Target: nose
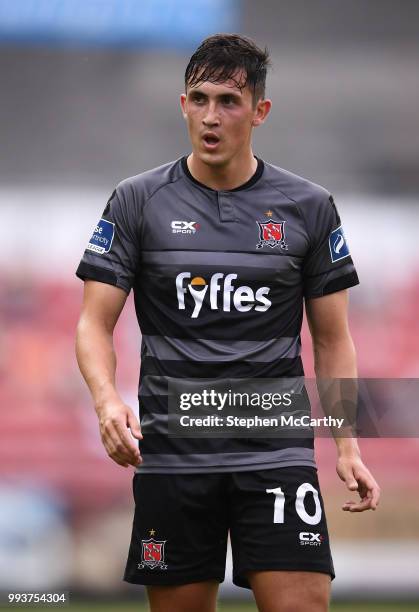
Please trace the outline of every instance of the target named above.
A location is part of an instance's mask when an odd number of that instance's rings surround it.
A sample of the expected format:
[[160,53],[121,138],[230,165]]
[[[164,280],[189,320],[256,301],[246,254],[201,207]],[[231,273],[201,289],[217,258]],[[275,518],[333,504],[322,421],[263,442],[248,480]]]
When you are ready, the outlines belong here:
[[202,118],[203,124],[207,127],[220,125],[220,121],[215,102],[211,102],[208,106],[206,115]]

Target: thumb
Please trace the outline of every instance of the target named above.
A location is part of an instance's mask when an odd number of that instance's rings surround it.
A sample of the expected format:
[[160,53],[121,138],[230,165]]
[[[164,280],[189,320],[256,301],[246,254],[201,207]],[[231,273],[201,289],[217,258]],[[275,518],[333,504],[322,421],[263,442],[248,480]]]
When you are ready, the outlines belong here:
[[128,413],[128,425],[130,429],[133,436],[138,439],[143,439],[143,434],[142,436],[140,425],[138,420],[131,410]]

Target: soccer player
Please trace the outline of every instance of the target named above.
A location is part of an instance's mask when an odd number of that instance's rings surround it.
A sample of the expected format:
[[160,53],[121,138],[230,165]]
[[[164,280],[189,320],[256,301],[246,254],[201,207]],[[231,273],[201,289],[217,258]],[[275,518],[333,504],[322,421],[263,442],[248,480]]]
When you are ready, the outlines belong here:
[[[88,244],[76,274],[85,281],[83,306],[77,332],[77,354],[80,368],[92,394],[104,446],[109,456],[121,466],[135,466],[134,486],[135,510],[132,539],[125,574],[126,581],[146,585],[152,612],[214,612],[219,582],[224,579],[227,538],[230,533],[233,555],[234,584],[252,589],[259,609],[265,612],[327,611],[334,570],[311,437],[246,438],[176,437],[168,436],[168,397],[170,381],[223,378],[228,379],[274,379],[302,377],[300,334],[304,303],[313,340],[316,374],[323,378],[357,378],[356,357],[347,322],[347,289],[359,283],[332,196],[325,188],[254,156],[252,148],[252,130],[265,122],[272,104],[264,95],[269,55],[244,36],[221,33],[205,39],[190,59],[185,75],[185,92],[179,97],[193,152],[172,162],[122,181],[112,194]],[[132,287],[142,337],[139,400],[140,423],[132,408],[124,404],[115,385],[116,358],[112,342],[113,330]],[[350,491],[357,491],[361,500],[345,502],[343,510],[358,512],[378,507],[379,487],[362,461],[356,439],[337,438],[337,472]]]

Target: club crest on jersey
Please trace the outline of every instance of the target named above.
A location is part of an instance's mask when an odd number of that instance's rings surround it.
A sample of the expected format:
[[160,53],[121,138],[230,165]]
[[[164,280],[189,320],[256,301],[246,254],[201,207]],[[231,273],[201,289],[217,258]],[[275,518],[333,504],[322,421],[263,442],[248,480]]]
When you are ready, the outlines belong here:
[[159,568],[163,570],[167,570],[167,565],[164,558],[164,550],[166,541],[158,541],[151,537],[150,539],[141,541],[142,546],[141,561],[138,565],[138,569],[142,569],[147,568],[152,569]]
[[257,221],[259,229],[259,241],[256,245],[256,248],[261,248],[265,246],[268,246],[272,248],[279,247],[282,249],[287,250],[288,246],[285,241],[285,221],[276,221],[270,220],[267,222],[263,222]]

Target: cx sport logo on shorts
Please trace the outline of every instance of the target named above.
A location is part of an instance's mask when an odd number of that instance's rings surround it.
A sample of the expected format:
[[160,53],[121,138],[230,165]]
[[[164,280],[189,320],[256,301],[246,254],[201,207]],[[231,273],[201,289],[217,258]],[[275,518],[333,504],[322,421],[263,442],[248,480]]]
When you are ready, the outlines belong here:
[[323,540],[324,540],[324,536],[319,533],[307,532],[300,532],[299,537],[300,545],[305,546],[320,546]]
[[270,291],[270,287],[260,287],[255,291],[250,287],[245,285],[236,287],[231,283],[238,278],[238,274],[230,273],[226,275],[222,273],[214,273],[208,281],[202,277],[196,276],[192,278],[191,272],[180,272],[176,278],[176,286],[178,305],[179,310],[186,310],[185,296],[190,295],[193,299],[193,309],[190,318],[198,318],[205,300],[209,303],[210,309],[216,311],[229,312],[233,309],[240,312],[248,312],[253,309],[259,312],[266,312],[270,307],[272,303],[267,296]]

